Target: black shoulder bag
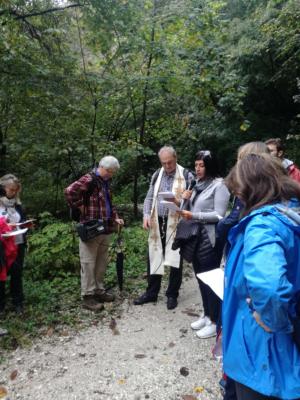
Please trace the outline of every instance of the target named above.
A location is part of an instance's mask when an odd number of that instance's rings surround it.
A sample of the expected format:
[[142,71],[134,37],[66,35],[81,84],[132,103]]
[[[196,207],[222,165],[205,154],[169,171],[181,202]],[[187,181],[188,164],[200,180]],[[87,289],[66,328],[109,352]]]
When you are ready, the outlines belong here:
[[[94,238],[102,234],[106,234],[106,230],[104,224],[103,219],[100,218],[100,207],[99,192],[99,188],[97,183],[96,182],[97,195],[99,214],[99,219],[96,219],[88,221],[84,223],[80,223],[76,224],[76,229],[79,236],[82,241],[85,242]],[[90,193],[91,197],[92,193]]]

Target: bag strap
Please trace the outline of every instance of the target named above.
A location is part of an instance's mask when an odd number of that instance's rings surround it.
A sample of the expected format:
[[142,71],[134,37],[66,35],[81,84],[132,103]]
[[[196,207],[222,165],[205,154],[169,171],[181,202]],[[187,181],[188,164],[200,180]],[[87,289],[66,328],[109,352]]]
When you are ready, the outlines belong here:
[[88,174],[90,175],[92,179],[88,182],[88,186],[87,190],[83,194],[84,215],[85,216],[86,214],[86,210],[88,206],[90,201],[90,197],[91,197],[96,187],[97,191],[98,208],[99,212],[99,219],[101,219],[100,210],[100,202],[99,197],[100,187],[98,186],[102,186],[100,181],[97,178],[97,176],[93,171]]

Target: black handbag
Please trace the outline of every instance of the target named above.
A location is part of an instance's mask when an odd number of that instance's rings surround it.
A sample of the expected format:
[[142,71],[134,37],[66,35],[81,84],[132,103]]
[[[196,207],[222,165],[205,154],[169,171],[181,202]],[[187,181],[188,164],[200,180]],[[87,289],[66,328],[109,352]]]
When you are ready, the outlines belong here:
[[200,236],[200,231],[201,225],[199,221],[182,219],[178,222],[175,238],[171,248],[174,250],[180,249],[180,253],[183,258],[188,262],[192,262],[197,246]]
[[103,221],[104,220],[91,220],[89,221],[84,223],[80,223],[76,225],[76,229],[79,236],[82,241],[85,242],[98,236],[106,233],[105,227]]

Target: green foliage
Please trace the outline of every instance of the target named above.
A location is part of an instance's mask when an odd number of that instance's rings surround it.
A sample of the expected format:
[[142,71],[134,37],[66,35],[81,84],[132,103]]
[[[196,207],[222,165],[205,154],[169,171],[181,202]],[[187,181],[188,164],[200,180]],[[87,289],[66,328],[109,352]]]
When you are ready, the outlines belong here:
[[[43,335],[55,332],[59,334],[65,330],[81,327],[88,321],[101,318],[101,313],[98,317],[92,313],[88,313],[81,309],[80,292],[80,276],[77,272],[77,264],[74,271],[72,248],[71,243],[67,237],[72,237],[69,228],[69,224],[58,223],[49,213],[44,213],[41,217],[41,229],[30,237],[30,248],[26,258],[26,264],[24,271],[25,313],[21,318],[15,314],[8,304],[6,318],[2,319],[1,326],[9,330],[9,335],[0,339],[0,345],[6,349],[13,349],[19,346],[25,346],[30,344],[33,338]],[[146,270],[147,250],[147,233],[138,225],[129,227],[122,230],[122,241],[121,248],[125,256],[124,265],[124,279],[123,296],[129,296],[145,287],[144,274]],[[117,236],[114,235],[110,252],[110,260],[105,279],[106,286],[116,288],[117,282],[115,263],[116,258]],[[74,255],[78,262],[78,246],[76,246]],[[54,263],[57,258],[62,260],[59,267]],[[55,246],[54,252],[50,249]]]
[[[4,174],[12,169],[23,181],[23,199],[32,214],[47,209],[57,216],[65,212],[63,188],[88,170],[105,154],[112,153],[120,159],[122,168],[115,181],[118,187],[117,202],[141,202],[147,189],[147,180],[157,166],[156,152],[161,145],[169,143],[176,147],[182,163],[191,166],[194,152],[201,147],[214,149],[224,163],[224,171],[232,164],[232,156],[238,145],[250,140],[264,139],[271,136],[293,137],[299,133],[299,105],[294,100],[297,95],[297,78],[299,74],[299,22],[300,8],[298,0],[133,0],[115,1],[109,0],[84,2],[82,7],[67,8],[58,12],[47,12],[55,2],[38,0],[34,2],[3,1],[0,8],[0,168]],[[297,149],[291,153],[299,160],[300,155]]]
[[56,220],[48,212],[41,214],[41,228],[29,236],[28,240],[29,250],[26,260],[26,264],[31,274],[31,278],[33,281],[45,279],[52,279],[56,277],[61,277],[68,273],[78,274],[79,270],[78,240],[74,231],[73,223],[66,223]]
[[118,244],[118,236],[115,234],[112,240],[112,244],[110,250],[110,260],[107,272],[105,278],[106,286],[116,286],[117,284],[116,270],[115,266],[116,262],[117,252],[120,248],[124,255],[124,290],[129,292],[137,290],[145,286],[145,281],[141,280],[146,271],[147,261],[147,240],[148,234],[139,224],[123,229],[121,235],[121,245]]
[[0,342],[3,348],[9,349],[13,349],[19,346],[25,346],[30,344],[32,339],[43,334],[47,334],[49,327],[58,332],[66,327],[72,328],[81,324],[84,317],[80,312],[80,278],[70,274],[65,274],[51,281],[45,280],[36,281],[32,280],[31,271],[25,268],[24,275],[24,288],[26,301],[25,312],[22,318],[14,313],[9,307],[5,319],[2,319],[2,326],[9,330],[9,335],[2,338]]

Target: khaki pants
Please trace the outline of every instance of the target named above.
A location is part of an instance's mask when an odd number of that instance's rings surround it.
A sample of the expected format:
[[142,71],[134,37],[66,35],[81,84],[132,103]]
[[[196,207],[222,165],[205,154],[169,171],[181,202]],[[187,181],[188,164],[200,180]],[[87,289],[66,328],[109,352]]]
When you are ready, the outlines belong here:
[[108,251],[110,239],[110,235],[104,234],[105,235],[100,235],[86,242],[82,242],[79,238],[79,251],[81,267],[81,296],[92,295],[96,293],[100,293],[104,291],[103,281],[107,266],[108,262]]

